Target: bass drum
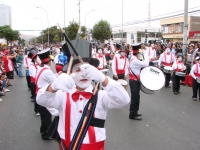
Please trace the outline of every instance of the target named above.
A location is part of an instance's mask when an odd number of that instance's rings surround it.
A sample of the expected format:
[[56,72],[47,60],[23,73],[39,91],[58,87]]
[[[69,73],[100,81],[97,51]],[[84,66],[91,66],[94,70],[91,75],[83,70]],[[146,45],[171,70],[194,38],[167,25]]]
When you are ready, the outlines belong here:
[[141,72],[140,77],[141,85],[140,90],[145,93],[148,94],[153,94],[157,92],[164,86],[165,82],[165,77],[162,71],[159,69],[155,67],[151,66],[144,68]]

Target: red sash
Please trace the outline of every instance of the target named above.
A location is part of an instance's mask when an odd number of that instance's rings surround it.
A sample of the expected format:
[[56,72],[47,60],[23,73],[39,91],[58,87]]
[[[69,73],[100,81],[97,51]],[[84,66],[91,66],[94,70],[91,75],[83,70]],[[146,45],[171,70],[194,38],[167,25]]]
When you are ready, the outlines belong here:
[[[129,79],[132,80],[139,80],[140,78],[140,76],[137,76],[132,73],[130,69],[130,67],[128,68],[129,74]],[[133,57],[129,62],[129,67],[130,65],[130,64],[134,59]],[[137,78],[136,79],[136,77],[137,77]]]
[[116,61],[116,73],[119,74],[124,74],[125,73],[126,61],[126,57],[124,57],[125,61],[124,68],[122,69],[118,69],[118,59],[119,58],[115,57]]
[[48,68],[42,68],[39,73],[37,77],[36,78],[35,82],[36,86],[36,95],[39,89],[37,84],[38,82],[38,80],[42,72]]
[[199,64],[196,64],[196,69],[194,73],[194,74],[196,77],[200,77],[200,73],[199,75],[198,70]]

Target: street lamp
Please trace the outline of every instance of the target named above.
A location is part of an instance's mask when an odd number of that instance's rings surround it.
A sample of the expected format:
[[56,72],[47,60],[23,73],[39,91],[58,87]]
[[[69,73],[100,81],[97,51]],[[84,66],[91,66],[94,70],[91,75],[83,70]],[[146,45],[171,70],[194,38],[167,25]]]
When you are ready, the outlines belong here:
[[122,34],[121,32],[122,36],[122,42],[123,40],[123,1],[125,0],[122,0]]
[[48,46],[49,44],[49,24],[48,13],[44,8],[40,7],[35,7],[38,8],[42,9],[46,12],[47,16],[47,20],[48,32]]
[[96,10],[91,10],[87,12],[85,16],[85,28],[86,26],[86,20],[87,14],[93,11],[94,11]]
[[33,18],[39,20],[41,22],[42,28],[42,49],[43,47],[43,24],[42,20],[38,18]]
[[[93,11],[94,11],[96,10],[91,10],[87,12],[85,16],[85,26],[87,32],[86,24],[86,20],[87,14]],[[87,34],[87,36],[88,36],[88,35]]]

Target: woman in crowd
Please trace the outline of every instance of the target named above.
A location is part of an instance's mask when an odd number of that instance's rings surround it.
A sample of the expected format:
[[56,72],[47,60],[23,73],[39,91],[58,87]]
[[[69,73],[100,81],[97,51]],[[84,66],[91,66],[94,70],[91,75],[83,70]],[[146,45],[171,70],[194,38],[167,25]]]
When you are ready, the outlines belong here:
[[18,66],[18,76],[20,77],[24,77],[23,72],[22,74],[22,69],[23,55],[22,57],[23,54],[21,49],[20,49],[17,51],[16,62]]

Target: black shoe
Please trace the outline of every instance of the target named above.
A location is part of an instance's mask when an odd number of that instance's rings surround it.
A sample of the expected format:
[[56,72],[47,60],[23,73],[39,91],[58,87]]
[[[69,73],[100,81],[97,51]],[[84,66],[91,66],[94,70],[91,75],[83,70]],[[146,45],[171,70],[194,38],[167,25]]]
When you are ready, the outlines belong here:
[[30,99],[33,99],[35,97],[31,96]]
[[176,92],[179,94],[180,94],[180,91]]
[[171,86],[167,85],[169,86],[164,86],[167,88],[171,88]]
[[142,116],[142,114],[138,114],[140,113],[136,114],[138,116]]
[[141,116],[137,116],[129,115],[129,119],[138,120],[142,120],[142,117]]
[[173,93],[176,95],[179,93],[175,92]]

